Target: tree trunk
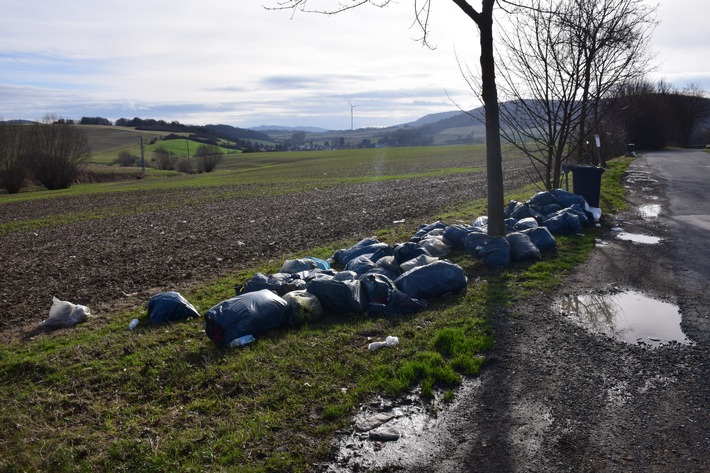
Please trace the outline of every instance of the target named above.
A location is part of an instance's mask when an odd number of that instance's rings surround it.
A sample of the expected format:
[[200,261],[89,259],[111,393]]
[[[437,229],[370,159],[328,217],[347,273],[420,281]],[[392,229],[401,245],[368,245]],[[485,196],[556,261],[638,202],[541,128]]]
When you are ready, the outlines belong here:
[[480,33],[481,56],[480,60],[482,77],[482,97],[485,109],[486,146],[488,209],[488,234],[492,236],[505,236],[504,211],[504,190],[502,164],[502,151],[501,146],[499,108],[495,75],[495,66],[493,42],[493,19],[492,15],[495,0],[483,0],[482,5],[482,10],[477,23]]

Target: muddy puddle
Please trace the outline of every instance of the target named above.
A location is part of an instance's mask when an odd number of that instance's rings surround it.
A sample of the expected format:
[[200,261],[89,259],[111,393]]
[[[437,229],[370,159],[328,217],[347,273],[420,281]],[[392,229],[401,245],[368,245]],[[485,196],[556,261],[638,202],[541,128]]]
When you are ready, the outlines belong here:
[[628,343],[657,347],[673,343],[688,344],[692,343],[681,329],[681,312],[675,304],[651,298],[633,290],[619,293],[601,294],[567,295],[555,302],[561,314],[571,319],[576,323],[595,333],[600,333]]
[[381,398],[361,407],[353,420],[352,428],[342,432],[336,444],[337,451],[334,462],[328,465],[324,471],[341,473],[364,470],[383,469],[394,466],[405,469],[431,457],[441,446],[443,432],[441,427],[451,420],[457,403],[480,387],[480,378],[464,378],[452,401],[444,402],[439,392],[435,400],[425,401],[415,394],[393,401]]

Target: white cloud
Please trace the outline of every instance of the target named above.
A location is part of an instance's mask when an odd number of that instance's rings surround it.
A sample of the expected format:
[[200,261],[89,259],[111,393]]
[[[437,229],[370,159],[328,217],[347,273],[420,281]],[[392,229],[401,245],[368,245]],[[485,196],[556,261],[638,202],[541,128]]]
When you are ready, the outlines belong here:
[[[382,9],[367,5],[335,16],[264,10],[263,4],[277,5],[277,0],[206,0],[196,2],[117,0],[60,2],[44,0],[5,0],[0,21],[0,115],[9,118],[38,118],[48,112],[71,118],[94,115],[112,118],[139,116],[193,123],[226,123],[238,126],[254,126],[262,123],[350,128],[350,110],[346,100],[357,101],[355,126],[384,126],[416,119],[422,115],[455,109],[447,94],[465,108],[478,105],[459,71],[454,46],[460,58],[474,67],[478,61],[478,33],[473,22],[451,2],[434,2],[430,38],[438,48],[432,52],[415,40],[422,33],[413,26],[413,1],[402,0]],[[708,46],[700,20],[709,11],[704,0],[685,0],[682,5],[668,2],[659,12],[662,22],[653,41],[666,60],[657,73],[685,83],[687,77],[706,77],[710,67],[702,63]]]

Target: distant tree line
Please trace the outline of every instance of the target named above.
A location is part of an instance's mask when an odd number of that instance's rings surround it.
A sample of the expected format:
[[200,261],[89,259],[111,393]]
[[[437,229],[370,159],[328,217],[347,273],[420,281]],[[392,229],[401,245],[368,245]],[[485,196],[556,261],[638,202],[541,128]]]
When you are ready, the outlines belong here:
[[234,149],[240,149],[248,152],[257,150],[259,148],[251,141],[271,141],[270,137],[264,133],[252,130],[239,128],[228,125],[185,125],[177,121],[167,122],[163,120],[147,119],[136,118],[131,119],[121,118],[116,121],[116,126],[129,127],[133,127],[138,130],[149,131],[157,131],[173,133],[191,133],[191,139],[203,142],[207,144],[216,144],[217,140],[221,139],[233,142],[234,145],[219,144],[223,147],[230,147]]
[[65,120],[57,120],[47,116],[44,121],[26,125],[0,123],[0,184],[9,193],[18,193],[32,178],[50,190],[69,188],[76,179],[81,169],[90,156],[91,151],[86,134],[80,129]]

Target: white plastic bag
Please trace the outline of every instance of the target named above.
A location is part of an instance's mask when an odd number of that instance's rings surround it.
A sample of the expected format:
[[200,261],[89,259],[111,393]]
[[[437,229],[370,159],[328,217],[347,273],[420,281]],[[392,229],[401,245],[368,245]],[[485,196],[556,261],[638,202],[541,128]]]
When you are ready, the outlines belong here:
[[90,311],[88,307],[71,303],[67,301],[62,301],[53,296],[53,303],[50,309],[48,318],[41,323],[42,326],[49,327],[64,328],[73,326],[79,323],[85,322],[90,314]]

